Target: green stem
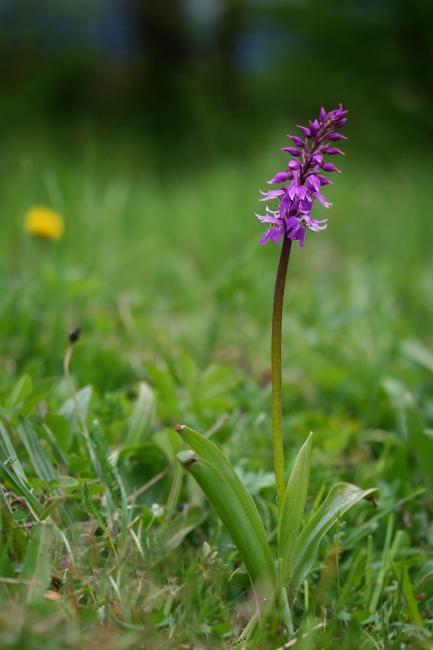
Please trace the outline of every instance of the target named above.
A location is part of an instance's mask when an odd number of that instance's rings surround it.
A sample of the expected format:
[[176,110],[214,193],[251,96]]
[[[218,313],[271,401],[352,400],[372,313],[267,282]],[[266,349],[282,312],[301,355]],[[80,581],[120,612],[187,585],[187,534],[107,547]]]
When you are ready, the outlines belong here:
[[285,471],[282,426],[282,380],[281,357],[281,340],[283,305],[286,276],[292,241],[285,237],[283,242],[276,279],[273,308],[271,354],[272,396],[272,425],[274,468],[276,480],[277,500],[279,512],[281,510],[285,489]]

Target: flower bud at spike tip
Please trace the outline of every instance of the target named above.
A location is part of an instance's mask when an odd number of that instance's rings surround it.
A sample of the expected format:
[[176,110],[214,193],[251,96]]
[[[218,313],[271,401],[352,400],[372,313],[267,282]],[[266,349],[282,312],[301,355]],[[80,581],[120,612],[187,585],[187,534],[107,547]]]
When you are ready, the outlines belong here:
[[175,426],[175,430],[178,432],[180,432],[184,430],[185,426],[185,425],[180,424],[176,424]]
[[69,340],[72,344],[78,341],[80,337],[81,333],[81,327],[75,327],[69,332],[68,337]]
[[295,146],[281,148],[293,157],[288,163],[288,172],[279,172],[267,183],[287,183],[278,190],[262,193],[265,201],[279,199],[279,208],[274,211],[267,208],[267,215],[256,215],[264,223],[270,227],[258,241],[263,244],[269,240],[273,243],[280,243],[285,238],[299,242],[299,248],[303,247],[305,236],[308,230],[317,232],[326,228],[326,220],[318,220],[311,217],[314,202],[317,201],[327,208],[331,205],[319,191],[321,186],[332,184],[330,180],[318,172],[340,172],[332,163],[324,162],[324,156],[329,155],[344,154],[339,148],[326,146],[326,142],[348,139],[335,131],[345,125],[347,112],[340,103],[339,108],[327,113],[325,109],[321,108],[318,119],[309,120],[309,127],[298,126],[306,140],[294,135],[289,135]]

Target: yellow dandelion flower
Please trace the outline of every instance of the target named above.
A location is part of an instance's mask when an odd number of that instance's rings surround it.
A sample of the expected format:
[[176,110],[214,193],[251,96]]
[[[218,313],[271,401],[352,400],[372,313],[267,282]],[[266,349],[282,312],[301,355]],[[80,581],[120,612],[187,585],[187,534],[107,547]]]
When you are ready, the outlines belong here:
[[24,228],[33,235],[52,240],[57,240],[62,238],[64,231],[64,222],[63,218],[60,214],[48,207],[44,206],[34,206],[26,212],[24,223]]

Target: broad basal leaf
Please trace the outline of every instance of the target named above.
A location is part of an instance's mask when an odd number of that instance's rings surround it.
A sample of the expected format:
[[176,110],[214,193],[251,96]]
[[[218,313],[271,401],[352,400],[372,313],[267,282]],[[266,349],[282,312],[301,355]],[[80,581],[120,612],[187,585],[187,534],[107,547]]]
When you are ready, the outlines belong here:
[[179,461],[193,476],[201,487],[222,521],[237,548],[249,574],[256,598],[259,611],[263,612],[273,601],[276,595],[277,582],[275,569],[272,555],[258,511],[252,504],[252,500],[245,487],[237,476],[226,458],[224,475],[219,469],[223,461],[218,457],[219,468],[190,450],[178,454]]

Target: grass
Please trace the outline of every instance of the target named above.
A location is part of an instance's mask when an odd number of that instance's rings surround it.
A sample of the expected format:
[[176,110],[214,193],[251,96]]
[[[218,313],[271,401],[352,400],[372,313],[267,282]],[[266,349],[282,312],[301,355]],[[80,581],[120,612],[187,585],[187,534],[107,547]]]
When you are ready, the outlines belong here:
[[[234,547],[197,487],[186,477],[175,459],[181,443],[172,426],[181,421],[212,437],[234,464],[257,502],[269,539],[275,540],[277,515],[272,477],[269,368],[270,316],[278,249],[274,246],[259,247],[258,190],[286,160],[278,151],[286,125],[245,158],[190,163],[175,157],[172,166],[157,172],[147,143],[117,137],[93,138],[84,130],[67,135],[51,131],[6,141],[2,156],[2,224],[0,280],[0,447],[1,461],[0,634],[3,648],[179,648],[230,648],[249,618],[252,605],[247,576]],[[314,433],[312,470],[305,522],[337,479],[382,489],[378,506],[358,505],[325,539],[314,568],[299,594],[291,614],[269,648],[292,647],[291,625],[299,648],[432,648],[433,582],[432,432],[433,427],[431,249],[433,225],[429,216],[432,194],[427,163],[416,153],[374,152],[368,157],[350,143],[336,183],[326,193],[333,203],[326,232],[308,235],[304,250],[295,249],[289,267],[283,331],[283,419],[288,469],[311,429]],[[32,240],[21,228],[26,208],[43,202],[62,212],[66,220],[66,236],[58,243]],[[70,365],[72,396],[63,369],[69,329],[82,327],[82,339],[74,345]]]

